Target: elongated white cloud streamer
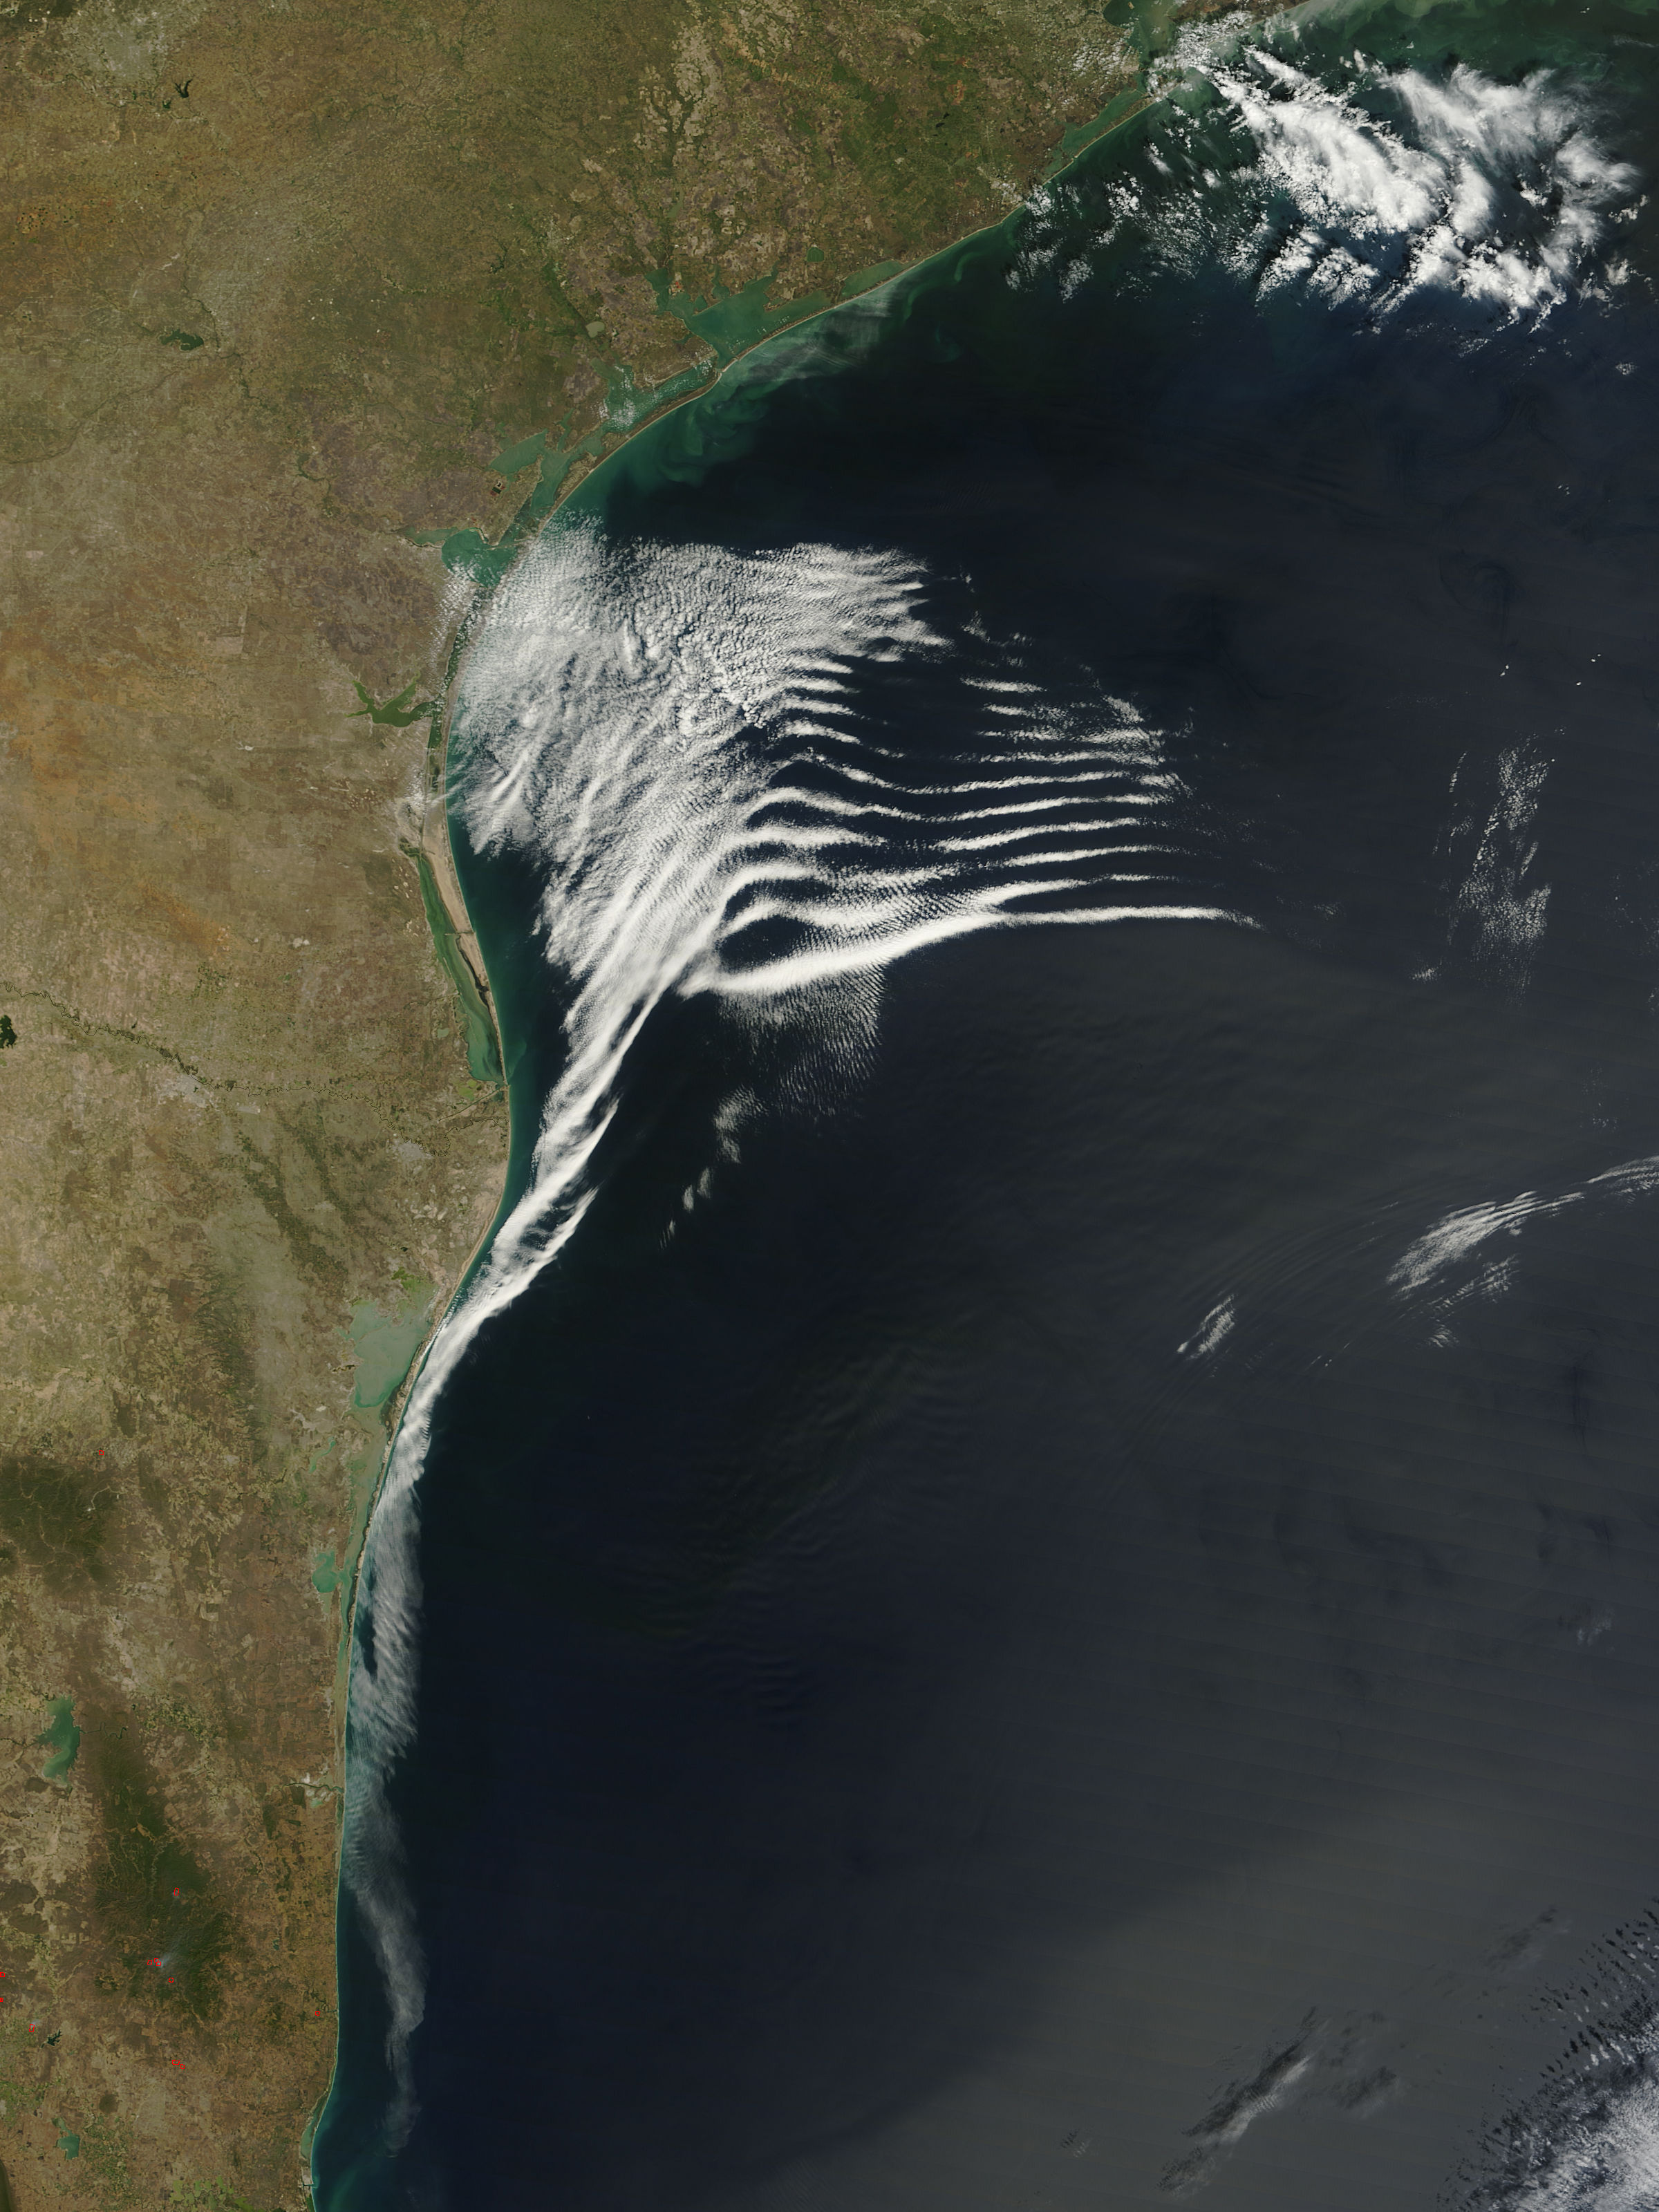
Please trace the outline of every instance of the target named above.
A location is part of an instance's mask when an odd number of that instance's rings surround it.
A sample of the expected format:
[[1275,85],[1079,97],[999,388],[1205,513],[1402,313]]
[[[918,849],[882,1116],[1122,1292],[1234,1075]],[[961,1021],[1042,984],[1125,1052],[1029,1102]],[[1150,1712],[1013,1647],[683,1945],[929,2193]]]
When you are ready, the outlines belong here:
[[408,2044],[422,2015],[421,1951],[403,1884],[386,1783],[416,1727],[416,1486],[439,1396],[480,1330],[558,1257],[593,1202],[596,1156],[617,1110],[623,1065],[652,1014],[671,999],[706,995],[740,1008],[799,1006],[821,1024],[845,990],[917,949],[988,928],[1156,920],[1249,923],[1247,916],[1187,893],[1188,866],[1169,818],[1184,795],[1158,738],[1122,702],[1101,697],[1060,713],[1018,672],[969,678],[961,734],[935,749],[895,745],[866,697],[947,650],[919,610],[927,578],[896,556],[813,545],[749,557],[702,545],[617,549],[592,528],[550,533],[504,587],[467,669],[457,717],[455,810],[477,850],[527,855],[544,883],[538,925],[550,987],[567,994],[565,1066],[545,1104],[526,1188],[431,1347],[402,1420],[366,1552],[358,1638],[353,1650],[345,1880],[362,1910],[389,1990],[389,2057],[401,2091],[394,2135],[413,2118]]

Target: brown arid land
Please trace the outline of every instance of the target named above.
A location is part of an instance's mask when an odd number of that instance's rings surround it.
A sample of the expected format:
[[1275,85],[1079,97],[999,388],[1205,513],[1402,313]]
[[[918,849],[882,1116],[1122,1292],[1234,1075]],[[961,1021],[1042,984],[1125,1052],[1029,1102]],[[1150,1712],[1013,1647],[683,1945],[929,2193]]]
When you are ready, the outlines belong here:
[[1002,216],[1074,135],[1136,82],[1131,33],[1085,0],[0,0],[0,2160],[16,2212],[58,2204],[298,2208],[307,2197],[301,2140],[333,2059],[332,1909],[340,1784],[341,1650],[356,1555],[406,1368],[494,1212],[507,1142],[486,1019],[457,995],[469,948],[428,894],[447,895],[441,811],[429,808],[432,713],[470,577],[532,490],[548,505],[656,403],[708,379],[740,342]]

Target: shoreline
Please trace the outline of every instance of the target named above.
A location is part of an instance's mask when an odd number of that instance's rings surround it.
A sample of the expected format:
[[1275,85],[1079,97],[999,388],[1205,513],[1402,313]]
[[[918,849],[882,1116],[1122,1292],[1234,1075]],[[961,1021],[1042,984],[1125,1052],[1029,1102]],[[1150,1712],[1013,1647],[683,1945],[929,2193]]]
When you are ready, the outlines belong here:
[[[343,1563],[339,1650],[343,1680],[337,1737],[342,1786],[337,1802],[335,2014],[339,2020],[340,1963],[337,1939],[344,1824],[351,1781],[346,1748],[352,1649],[362,1567],[409,1399],[438,1337],[501,1222],[517,1145],[507,1040],[477,928],[455,862],[450,810],[450,755],[455,705],[473,639],[500,587],[526,551],[575,495],[641,435],[688,405],[710,399],[726,379],[765,350],[835,314],[866,312],[930,266],[995,238],[1025,211],[1037,194],[1060,184],[1109,140],[1153,108],[1163,96],[1146,88],[1146,56],[1138,70],[1138,82],[1114,97],[1068,156],[1048,166],[1004,215],[916,256],[866,291],[821,305],[764,334],[732,356],[696,390],[677,393],[629,424],[611,447],[580,471],[568,468],[545,506],[537,512],[540,476],[489,551],[506,559],[495,573],[472,576],[472,589],[439,638],[445,673],[423,765],[421,820],[405,856],[423,861],[453,936],[453,948],[476,989],[493,1034],[507,1120],[507,1166],[495,1207],[449,1284],[441,1286],[431,1323],[401,1381],[381,1410],[385,1437],[356,1554]],[[338,2033],[327,2087],[305,2122],[301,2157],[315,2189],[311,2157],[319,2125],[335,2093],[343,2048]],[[1230,7],[1195,7],[1191,19],[1232,15],[1263,22],[1286,12],[1280,5]],[[447,966],[434,938],[433,955]]]
[[[866,291],[811,308],[795,319],[778,325],[736,353],[696,390],[676,393],[629,423],[612,447],[580,471],[568,468],[544,512],[535,514],[538,479],[490,550],[510,556],[499,574],[475,579],[472,593],[455,617],[446,643],[444,682],[435,720],[419,841],[465,963],[489,1016],[505,1079],[507,1063],[499,1017],[477,935],[453,860],[448,806],[450,750],[453,710],[474,629],[507,574],[580,490],[645,433],[682,409],[709,398],[729,375],[769,347],[832,315],[862,308],[928,266],[994,236],[1028,207],[1035,194],[1062,182],[1109,140],[1152,108],[1164,95],[1146,88],[1150,56],[1141,61],[1138,82],[1109,101],[1067,156],[1050,164],[1005,215],[916,256]],[[1273,0],[1267,5],[1218,0],[1218,4],[1194,7],[1188,20],[1238,17],[1263,23],[1297,11]],[[476,1249],[456,1281],[457,1291],[477,1259]],[[1064,132],[1054,150],[1060,154],[1070,132]],[[434,830],[434,812],[441,814],[441,826]]]
[[[578,492],[641,434],[681,409],[709,398],[727,375],[769,346],[829,317],[860,307],[938,261],[993,236],[1029,207],[1036,194],[1062,183],[1103,144],[1168,96],[1147,82],[1157,54],[1141,52],[1131,82],[1106,102],[1091,122],[1061,131],[1043,167],[1001,216],[902,260],[869,288],[805,309],[799,316],[778,324],[716,364],[707,381],[650,405],[624,428],[600,422],[565,454],[544,457],[564,459],[565,470],[550,490],[537,480],[488,551],[507,560],[495,574],[472,575],[473,593],[456,619],[449,643],[441,709],[441,775],[447,780],[449,718],[455,689],[475,619],[522,554]],[[1258,25],[1323,9],[1326,0],[1198,0],[1169,27],[1177,33],[1200,22]],[[611,434],[617,441],[597,455],[584,451],[589,440]],[[418,532],[416,543],[436,544],[450,533],[432,530]],[[465,574],[459,562],[451,574]]]
[[[507,566],[496,578],[476,580],[472,594],[453,621],[446,653],[446,672],[421,825],[420,845],[469,971],[490,1017],[504,1073],[507,1065],[499,1017],[477,935],[453,860],[448,805],[450,747],[454,703],[475,627],[507,574],[580,489],[641,435],[680,410],[708,399],[730,374],[764,349],[831,315],[864,307],[928,265],[993,236],[1030,204],[1030,193],[995,222],[978,227],[909,261],[867,290],[811,309],[795,320],[780,325],[719,366],[711,379],[694,391],[678,393],[629,425],[614,446],[580,472],[568,471],[550,505],[528,526],[525,520],[536,502],[534,486],[491,550],[510,552]],[[1112,117],[1110,102],[1096,128],[1063,165],[1043,174],[1031,188],[1032,193],[1060,181],[1109,138],[1155,105],[1158,95],[1144,92],[1121,113]],[[477,1258],[476,1250],[455,1283],[457,1290]]]
[[[474,633],[506,577],[575,495],[641,435],[682,409],[710,398],[726,377],[767,348],[831,315],[864,308],[931,264],[994,236],[1028,206],[1036,192],[1061,181],[1105,142],[1148,111],[1159,97],[1143,88],[1122,112],[1113,117],[1111,101],[1072,156],[1044,173],[998,222],[981,226],[906,264],[866,291],[817,307],[768,332],[726,362],[698,390],[678,394],[631,423],[611,448],[579,474],[568,471],[551,503],[529,523],[538,487],[532,488],[491,550],[509,550],[507,563],[495,576],[475,579],[473,592],[454,617],[444,645],[445,675],[428,744],[418,841],[410,854],[424,862],[453,935],[455,947],[489,1018],[501,1074],[500,1095],[507,1107],[508,1170],[516,1149],[506,1040],[483,951],[455,864],[449,806],[450,751],[454,707]],[[434,1308],[434,1320],[384,1410],[385,1437],[361,1543],[344,1567],[348,1595],[342,1611],[341,1651],[349,1654],[362,1561],[410,1394],[438,1335],[499,1224],[507,1194],[506,1174],[496,1207]],[[344,1739],[349,1686],[338,1720],[341,1773],[345,1781]],[[1261,21],[1286,11],[1276,6],[1260,10]],[[1253,12],[1224,8],[1205,13]],[[445,964],[434,941],[434,957]]]
[[[428,741],[418,840],[410,854],[424,861],[453,935],[455,946],[488,1016],[501,1072],[500,1091],[508,1115],[508,1161],[514,1157],[513,1104],[501,1015],[454,857],[449,805],[451,742],[454,707],[474,633],[506,577],[579,491],[644,434],[681,409],[711,398],[725,379],[768,348],[834,314],[861,310],[933,264],[995,236],[1029,206],[1035,193],[1062,182],[1107,141],[1149,111],[1162,95],[1146,89],[1143,60],[1139,88],[1127,88],[1108,104],[1069,157],[1046,170],[998,222],[980,226],[909,261],[867,290],[811,309],[796,320],[778,325],[717,367],[714,375],[695,391],[680,392],[629,425],[611,448],[579,473],[568,471],[544,512],[533,515],[538,486],[533,486],[491,550],[510,556],[498,574],[475,579],[472,592],[452,619],[444,643],[444,680]],[[343,1610],[342,1644],[349,1649],[362,1561],[407,1401],[440,1330],[495,1232],[507,1194],[505,1179],[495,1210],[434,1308],[434,1320],[384,1410],[386,1437],[362,1543],[348,1566],[349,1602]],[[1194,8],[1192,19],[1232,15],[1264,22],[1289,11],[1278,5],[1229,7]],[[1118,114],[1111,112],[1126,98],[1130,103]]]

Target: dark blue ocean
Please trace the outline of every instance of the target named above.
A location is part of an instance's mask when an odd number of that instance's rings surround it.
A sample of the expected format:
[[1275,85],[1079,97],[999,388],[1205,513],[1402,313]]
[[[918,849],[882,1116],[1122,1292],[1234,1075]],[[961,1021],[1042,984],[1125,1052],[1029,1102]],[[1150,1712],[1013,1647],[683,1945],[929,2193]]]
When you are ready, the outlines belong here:
[[451,827],[501,1015],[514,1142],[502,1217],[410,1396],[373,1528],[354,1634],[337,2077],[314,2149],[320,2212],[1650,2212],[1659,2203],[1659,344],[1655,15],[1595,8],[1346,9],[1183,33],[1152,62],[1154,103],[994,231],[766,348],[616,453],[525,550],[476,618],[453,702]]

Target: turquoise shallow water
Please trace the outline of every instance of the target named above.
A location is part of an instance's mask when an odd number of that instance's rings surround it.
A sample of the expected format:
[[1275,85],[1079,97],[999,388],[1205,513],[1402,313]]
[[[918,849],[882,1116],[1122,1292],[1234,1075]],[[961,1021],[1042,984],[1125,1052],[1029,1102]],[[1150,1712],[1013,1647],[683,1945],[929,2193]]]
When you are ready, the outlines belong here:
[[1653,56],[1643,14],[1335,10],[1252,33],[1216,26],[1164,57],[1161,100],[986,237],[756,352],[595,472],[495,592],[459,679],[451,750],[460,869],[501,1008],[515,1141],[503,1218],[411,1396],[371,1539],[352,1675],[339,2073],[315,2148],[319,2204],[865,2212],[1209,2203],[1229,2212],[1642,2206],[1651,2194],[1659,1594],[1656,781]]

